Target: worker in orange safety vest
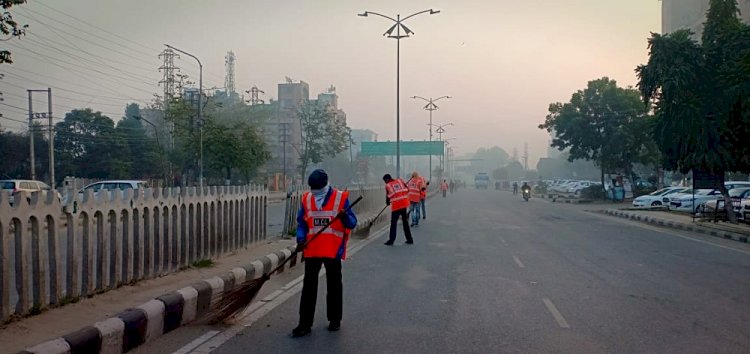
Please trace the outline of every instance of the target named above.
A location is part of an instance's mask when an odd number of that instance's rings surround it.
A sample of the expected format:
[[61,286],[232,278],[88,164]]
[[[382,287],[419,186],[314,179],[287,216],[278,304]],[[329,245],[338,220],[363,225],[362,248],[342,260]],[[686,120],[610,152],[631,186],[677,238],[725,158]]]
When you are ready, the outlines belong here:
[[411,227],[418,227],[419,223],[420,215],[420,205],[422,194],[422,189],[424,185],[424,181],[419,175],[417,171],[414,171],[411,178],[407,184],[410,204],[409,214],[411,215]]
[[[299,324],[292,332],[292,337],[301,337],[310,334],[313,322],[318,291],[318,278],[322,265],[326,270],[328,331],[338,331],[341,325],[343,302],[342,269],[342,260],[346,258],[346,247],[350,232],[357,224],[356,215],[349,208],[348,191],[341,191],[328,185],[328,176],[324,170],[319,169],[312,172],[308,180],[311,190],[303,194],[297,218],[297,251],[302,251],[305,261],[305,270],[299,310]],[[314,235],[330,224],[328,228],[313,239]]]
[[407,209],[410,205],[409,198],[409,189],[402,179],[393,179],[389,173],[382,177],[385,183],[386,195],[386,203],[391,206],[391,222],[389,239],[384,245],[392,246],[395,241],[397,230],[398,219],[401,217],[407,244],[413,244],[413,240],[409,226]]

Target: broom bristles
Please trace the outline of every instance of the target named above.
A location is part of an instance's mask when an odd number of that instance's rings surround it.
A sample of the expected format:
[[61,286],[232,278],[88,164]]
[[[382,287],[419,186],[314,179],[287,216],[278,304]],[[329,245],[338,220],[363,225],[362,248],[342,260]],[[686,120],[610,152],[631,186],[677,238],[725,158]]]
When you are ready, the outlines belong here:
[[221,298],[212,306],[207,315],[210,324],[215,324],[222,323],[239,314],[247,308],[258,294],[265,282],[270,278],[265,273],[262,277],[247,281],[226,291],[223,292]]

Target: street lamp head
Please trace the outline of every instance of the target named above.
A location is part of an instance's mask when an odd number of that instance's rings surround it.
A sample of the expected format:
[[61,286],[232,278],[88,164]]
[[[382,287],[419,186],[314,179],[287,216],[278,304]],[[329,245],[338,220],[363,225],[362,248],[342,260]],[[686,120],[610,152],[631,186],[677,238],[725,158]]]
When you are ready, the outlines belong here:
[[365,12],[358,14],[358,16],[365,17],[369,16],[368,15],[368,13],[366,10]]
[[440,13],[440,12],[441,11],[437,10],[430,9],[430,13],[428,14],[432,15]]

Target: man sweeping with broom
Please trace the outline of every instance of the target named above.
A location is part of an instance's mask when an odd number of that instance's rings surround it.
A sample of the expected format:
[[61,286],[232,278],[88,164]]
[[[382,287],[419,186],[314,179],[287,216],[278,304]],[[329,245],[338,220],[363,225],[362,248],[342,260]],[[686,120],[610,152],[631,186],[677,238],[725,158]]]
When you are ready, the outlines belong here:
[[[328,331],[336,331],[340,329],[343,306],[342,261],[346,255],[346,245],[350,231],[357,225],[357,218],[349,208],[348,191],[341,191],[328,186],[328,175],[321,168],[312,172],[307,181],[312,190],[302,195],[302,204],[298,212],[297,251],[302,251],[305,259],[305,271],[299,311],[299,324],[292,332],[292,337],[300,337],[310,334],[313,323],[318,290],[318,280],[321,266],[325,266],[327,287],[327,315],[329,322]],[[305,245],[306,241],[326,226],[325,230]]]

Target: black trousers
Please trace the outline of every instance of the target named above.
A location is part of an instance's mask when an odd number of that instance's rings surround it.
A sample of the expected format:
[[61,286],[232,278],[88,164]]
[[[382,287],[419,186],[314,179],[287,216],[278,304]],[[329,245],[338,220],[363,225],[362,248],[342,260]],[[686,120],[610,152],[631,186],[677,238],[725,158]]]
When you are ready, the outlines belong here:
[[312,327],[314,319],[316,303],[318,292],[318,285],[319,273],[322,265],[324,265],[326,270],[327,296],[327,317],[329,321],[341,321],[342,317],[343,301],[342,264],[341,259],[323,258],[305,258],[305,271],[299,311],[300,318],[299,327]]
[[389,242],[395,242],[397,231],[397,226],[399,218],[402,218],[402,223],[405,235],[407,241],[413,241],[409,225],[407,209],[405,208],[396,211],[392,211],[390,231]]

